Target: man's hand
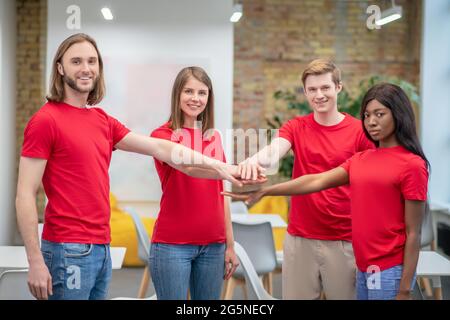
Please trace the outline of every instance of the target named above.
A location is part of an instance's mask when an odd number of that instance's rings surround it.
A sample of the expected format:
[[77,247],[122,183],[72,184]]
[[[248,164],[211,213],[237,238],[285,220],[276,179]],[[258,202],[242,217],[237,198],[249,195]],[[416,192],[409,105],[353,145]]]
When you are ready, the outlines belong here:
[[264,147],[255,154],[242,162],[238,166],[238,171],[242,179],[247,180],[252,179],[254,180],[258,176],[259,168],[274,168],[279,165],[279,161],[291,148],[291,143],[284,138],[277,137],[272,140],[270,144]]
[[[220,176],[238,186],[241,187],[244,185],[253,185],[265,183],[267,179],[264,173],[265,169],[259,165],[255,165],[254,168],[256,171],[256,175],[252,175],[247,179],[243,178],[239,171],[239,167],[235,165],[231,165],[223,164],[223,165],[219,163],[217,172],[219,172]],[[220,172],[223,170],[225,172]]]
[[28,275],[28,283],[29,289],[31,293],[36,299],[41,300],[47,300],[49,295],[53,295],[52,288],[52,278],[49,272],[47,267],[43,261],[34,264],[30,264]]
[[259,165],[256,159],[252,158],[249,158],[244,161],[238,164],[238,173],[241,179],[244,180],[256,180],[260,173],[265,171],[265,169]]

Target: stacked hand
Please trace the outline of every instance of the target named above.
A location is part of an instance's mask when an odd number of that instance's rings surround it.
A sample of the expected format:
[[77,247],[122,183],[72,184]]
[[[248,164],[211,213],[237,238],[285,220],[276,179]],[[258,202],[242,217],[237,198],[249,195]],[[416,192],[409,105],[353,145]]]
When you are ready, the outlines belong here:
[[222,192],[222,195],[231,197],[231,198],[235,200],[244,201],[246,205],[250,206],[257,202],[265,195],[265,190],[263,189],[262,189],[250,192],[237,193],[231,192]]
[[255,179],[261,172],[264,173],[265,169],[258,164],[257,160],[256,160],[252,158],[249,158],[244,161],[238,164],[238,175],[239,175],[241,179],[246,180]]
[[[228,166],[228,173],[232,176],[234,181],[227,179],[240,187],[244,185],[253,185],[262,184],[266,182],[267,178],[265,174],[266,169],[259,165],[256,160],[251,159],[253,158],[248,158],[237,166]],[[225,196],[228,196],[236,200],[244,201],[247,205],[251,205],[257,202],[264,195],[263,188],[257,191],[240,193],[226,192],[221,193]]]
[[261,184],[267,181],[267,179],[264,173],[265,169],[258,165],[254,165],[248,174],[247,170],[244,176],[240,171],[239,173],[239,166],[222,163],[218,165],[216,169],[220,176],[225,180],[229,181],[235,185],[241,187],[244,185],[250,185]]

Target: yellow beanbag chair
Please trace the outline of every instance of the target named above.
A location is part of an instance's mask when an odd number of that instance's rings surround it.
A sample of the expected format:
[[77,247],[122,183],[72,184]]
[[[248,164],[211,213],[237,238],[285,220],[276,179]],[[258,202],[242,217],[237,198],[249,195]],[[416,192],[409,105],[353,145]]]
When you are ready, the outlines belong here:
[[287,223],[288,221],[288,210],[289,212],[288,202],[287,198],[282,196],[268,196],[263,198],[256,203],[249,209],[249,213],[262,213],[279,214],[283,220]]
[[[138,242],[135,228],[132,217],[117,206],[117,202],[116,197],[110,193],[111,215],[110,223],[111,227],[111,247],[126,247],[127,249],[124,259],[123,266],[126,267],[140,267],[145,265],[138,256]],[[151,237],[156,219],[152,218],[141,218],[151,240]]]
[[[264,213],[279,214],[284,221],[288,224],[288,212],[289,210],[288,205],[288,201],[286,197],[278,196],[268,196],[264,197],[249,209],[249,213]],[[283,249],[283,244],[286,233],[286,228],[278,228],[273,228],[273,233],[275,245],[276,250],[279,251]]]

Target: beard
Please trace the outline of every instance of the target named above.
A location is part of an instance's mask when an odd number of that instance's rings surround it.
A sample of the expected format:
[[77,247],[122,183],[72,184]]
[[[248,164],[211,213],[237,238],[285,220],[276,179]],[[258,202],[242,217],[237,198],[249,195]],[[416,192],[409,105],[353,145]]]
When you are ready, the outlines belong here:
[[75,79],[70,77],[66,75],[65,74],[62,78],[64,82],[65,83],[71,88],[76,91],[80,93],[89,93],[94,90],[95,86],[96,87],[98,79],[98,77],[95,77],[92,82],[92,86],[88,88],[83,89],[78,86]]

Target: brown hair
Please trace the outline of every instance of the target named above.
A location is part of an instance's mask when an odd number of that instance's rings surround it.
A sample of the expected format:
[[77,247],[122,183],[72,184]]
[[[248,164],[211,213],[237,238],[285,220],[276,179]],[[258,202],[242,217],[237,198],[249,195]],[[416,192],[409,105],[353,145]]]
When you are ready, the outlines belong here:
[[103,99],[106,89],[104,80],[103,61],[95,41],[92,37],[82,33],[78,33],[69,37],[62,42],[58,48],[53,61],[50,85],[50,91],[46,98],[50,101],[57,102],[61,102],[65,99],[63,76],[58,71],[58,63],[62,63],[62,59],[65,53],[72,45],[77,43],[88,42],[93,45],[97,53],[99,64],[99,75],[94,89],[88,94],[87,105],[96,105]]
[[214,97],[212,84],[211,80],[205,71],[199,67],[192,66],[181,69],[176,78],[172,89],[171,106],[171,114],[169,120],[171,129],[176,130],[182,128],[184,121],[184,115],[180,106],[180,96],[183,89],[190,77],[193,77],[207,86],[209,91],[207,104],[204,111],[199,116],[202,123],[202,133],[206,133],[206,131],[213,128],[214,124]]
[[328,73],[332,73],[332,79],[336,86],[341,84],[341,72],[331,60],[325,59],[316,59],[310,62],[304,71],[301,78],[304,87],[305,83],[307,77],[311,75],[320,75]]

